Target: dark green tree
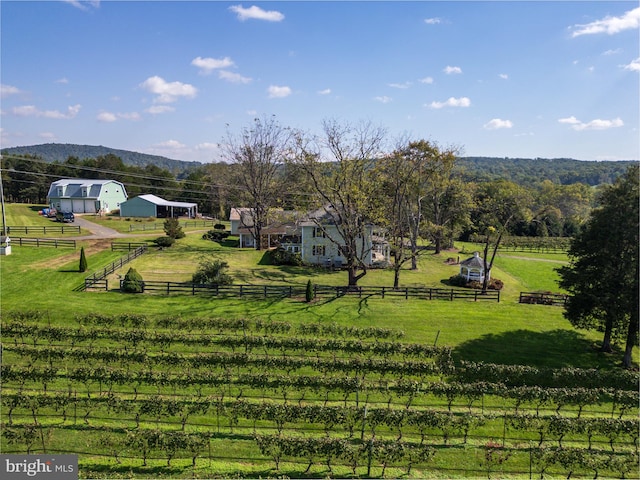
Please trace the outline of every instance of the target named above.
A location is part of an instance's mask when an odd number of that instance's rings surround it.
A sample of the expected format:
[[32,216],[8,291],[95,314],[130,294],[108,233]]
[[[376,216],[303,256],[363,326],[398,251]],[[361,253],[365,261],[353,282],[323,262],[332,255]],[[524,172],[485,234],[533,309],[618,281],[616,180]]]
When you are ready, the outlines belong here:
[[569,251],[570,265],[559,269],[561,286],[571,294],[564,313],[565,317],[577,328],[591,329],[603,332],[602,351],[612,352],[612,342],[627,337],[623,365],[627,368],[631,366],[631,355],[633,347],[638,344],[639,300],[639,212],[639,166],[629,167],[626,174],[618,179],[613,185],[604,189],[600,197],[599,206],[591,212],[590,218],[572,242]]
[[177,218],[167,218],[164,223],[164,230],[167,236],[176,239],[184,238],[185,234],[182,229]]
[[126,274],[121,287],[121,292],[132,293],[142,293],[144,290],[144,282],[142,277],[134,268],[130,268]]
[[79,272],[84,272],[87,270],[88,266],[86,257],[84,249],[84,247],[81,247],[79,265]]
[[306,286],[305,297],[306,302],[308,303],[312,301],[314,297],[312,285],[311,280],[309,279]]

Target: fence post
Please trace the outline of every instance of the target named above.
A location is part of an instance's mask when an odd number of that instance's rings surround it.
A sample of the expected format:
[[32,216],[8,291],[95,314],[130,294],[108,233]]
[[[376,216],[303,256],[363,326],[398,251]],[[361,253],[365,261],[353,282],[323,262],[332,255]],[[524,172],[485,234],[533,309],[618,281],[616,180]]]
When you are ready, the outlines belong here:
[[105,291],[108,291],[108,279],[105,279]]
[[239,292],[241,299],[243,295],[243,285],[240,285],[240,290]]
[[265,284],[264,289],[264,298],[267,298],[267,287]]
[[478,290],[476,289],[474,289],[474,301],[478,302],[477,301]]
[[405,287],[405,299],[407,300],[409,295],[409,291],[408,287]]
[[450,300],[453,301],[454,299],[454,291],[455,290],[451,289],[450,296]]

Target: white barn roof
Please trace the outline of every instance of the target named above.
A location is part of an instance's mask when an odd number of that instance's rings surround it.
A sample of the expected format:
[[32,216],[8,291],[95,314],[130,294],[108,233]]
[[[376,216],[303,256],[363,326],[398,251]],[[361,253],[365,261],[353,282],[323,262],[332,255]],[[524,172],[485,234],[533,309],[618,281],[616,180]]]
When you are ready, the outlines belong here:
[[196,203],[179,202],[171,201],[166,200],[160,197],[156,196],[152,194],[143,194],[138,197],[159,206],[176,207],[187,208],[191,208],[197,205]]

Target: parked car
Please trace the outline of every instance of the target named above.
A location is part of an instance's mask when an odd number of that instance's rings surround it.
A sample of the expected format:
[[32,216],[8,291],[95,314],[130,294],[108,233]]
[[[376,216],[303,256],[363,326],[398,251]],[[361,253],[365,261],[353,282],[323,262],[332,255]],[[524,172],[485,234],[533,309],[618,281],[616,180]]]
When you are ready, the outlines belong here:
[[57,212],[56,215],[56,221],[66,223],[73,223],[75,220],[74,214],[71,212]]

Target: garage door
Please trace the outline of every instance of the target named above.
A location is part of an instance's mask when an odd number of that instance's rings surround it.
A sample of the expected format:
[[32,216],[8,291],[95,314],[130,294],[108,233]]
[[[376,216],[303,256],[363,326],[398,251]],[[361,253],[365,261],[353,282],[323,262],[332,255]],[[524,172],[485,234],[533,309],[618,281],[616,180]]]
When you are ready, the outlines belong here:
[[75,213],[83,213],[85,212],[84,205],[84,200],[72,200],[72,211]]
[[60,202],[60,210],[63,211],[72,211],[72,201],[70,200],[66,200],[62,199]]

